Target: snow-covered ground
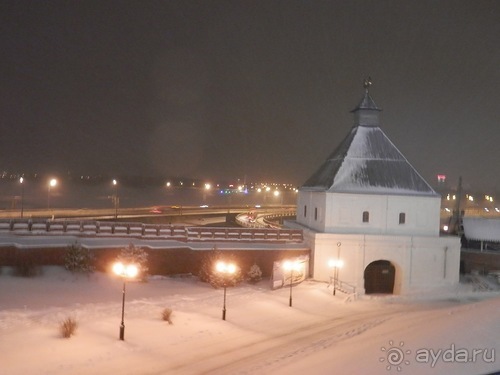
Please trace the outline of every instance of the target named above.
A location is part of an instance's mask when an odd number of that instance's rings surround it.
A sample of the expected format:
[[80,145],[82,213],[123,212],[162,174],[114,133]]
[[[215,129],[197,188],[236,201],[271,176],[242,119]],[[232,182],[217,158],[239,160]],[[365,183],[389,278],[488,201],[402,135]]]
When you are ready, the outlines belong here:
[[[74,275],[59,267],[45,267],[41,276],[30,278],[12,277],[8,268],[3,267],[0,277],[0,375],[117,374],[355,374],[482,374],[500,371],[500,294],[496,292],[473,292],[468,285],[434,294],[421,293],[408,296],[365,296],[349,302],[341,295],[334,296],[324,283],[307,281],[293,288],[293,307],[288,307],[290,289],[270,290],[268,280],[252,285],[244,283],[227,291],[227,319],[222,321],[223,289],[216,290],[193,277],[183,278],[152,277],[147,283],[127,282],[125,312],[125,341],[119,341],[119,328],[121,317],[122,281],[111,275],[96,273],[90,276]],[[68,339],[60,338],[59,323],[69,316],[78,322],[77,334]],[[173,309],[172,326],[161,319],[161,311],[167,307]]]

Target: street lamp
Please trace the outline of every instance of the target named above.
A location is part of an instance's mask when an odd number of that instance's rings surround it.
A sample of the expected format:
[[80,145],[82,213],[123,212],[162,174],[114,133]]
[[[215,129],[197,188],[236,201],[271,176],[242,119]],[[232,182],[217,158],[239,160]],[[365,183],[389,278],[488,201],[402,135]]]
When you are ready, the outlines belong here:
[[212,187],[210,183],[206,183],[204,184],[203,193],[203,202],[207,201],[206,200],[207,194],[211,189]]
[[333,259],[329,260],[328,265],[329,267],[334,269],[334,275],[333,280],[334,278],[333,287],[333,294],[335,297],[336,293],[337,286],[339,279],[339,269],[343,267],[344,263],[342,260],[338,259]]
[[51,188],[56,186],[57,184],[57,180],[54,178],[50,180],[48,186],[48,192],[47,205],[47,209],[50,209],[50,192]]
[[232,263],[227,263],[222,261],[218,261],[216,265],[216,271],[222,274],[223,279],[224,295],[223,303],[222,316],[222,320],[226,320],[226,294],[227,282],[229,277],[236,272],[236,265]]
[[286,261],[283,263],[283,267],[285,271],[289,271],[290,273],[290,283],[289,288],[290,286],[289,301],[289,306],[292,307],[292,294],[293,276],[293,272],[295,271],[299,271],[301,267],[301,266],[300,262],[296,261]]
[[277,199],[279,196],[280,200],[279,201],[281,206],[283,206],[284,195],[284,191],[283,193],[276,189],[273,193],[273,194]]
[[20,177],[19,182],[21,186],[21,218],[23,218],[24,204],[24,186],[23,181],[24,183],[24,178],[22,177]]
[[267,186],[265,187],[264,200],[264,204],[266,204],[266,202],[267,196],[271,189],[269,186]]
[[120,262],[118,262],[113,265],[113,272],[119,276],[123,278],[122,301],[122,309],[120,329],[119,339],[124,341],[124,333],[125,329],[124,320],[125,294],[126,288],[126,279],[133,279],[138,273],[138,267],[134,264],[129,264],[125,265]]
[[117,187],[117,183],[118,183],[116,179],[113,179],[112,182],[114,189],[114,197],[113,197],[115,212],[115,219],[117,219],[118,207]]

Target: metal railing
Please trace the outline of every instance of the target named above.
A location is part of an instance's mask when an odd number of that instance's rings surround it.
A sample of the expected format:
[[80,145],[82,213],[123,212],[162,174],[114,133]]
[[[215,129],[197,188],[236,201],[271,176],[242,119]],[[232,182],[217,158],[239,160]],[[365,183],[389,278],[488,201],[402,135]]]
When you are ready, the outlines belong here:
[[133,222],[115,222],[87,220],[51,220],[29,219],[0,220],[0,232],[12,232],[22,234],[49,234],[54,235],[70,234],[82,236],[125,236],[150,237],[158,237],[183,241],[204,241],[208,240],[225,241],[239,241],[243,240],[256,241],[303,242],[303,230],[293,229],[243,228],[223,227],[203,227],[166,224],[148,224]]

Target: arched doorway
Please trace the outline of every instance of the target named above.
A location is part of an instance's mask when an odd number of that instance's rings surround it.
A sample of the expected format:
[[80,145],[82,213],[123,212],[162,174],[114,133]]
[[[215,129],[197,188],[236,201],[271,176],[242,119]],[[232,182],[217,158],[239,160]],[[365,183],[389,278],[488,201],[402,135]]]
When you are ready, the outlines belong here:
[[392,294],[394,289],[395,273],[395,268],[390,261],[384,260],[378,260],[371,263],[365,268],[364,275],[364,286],[366,294],[380,293],[387,294]]

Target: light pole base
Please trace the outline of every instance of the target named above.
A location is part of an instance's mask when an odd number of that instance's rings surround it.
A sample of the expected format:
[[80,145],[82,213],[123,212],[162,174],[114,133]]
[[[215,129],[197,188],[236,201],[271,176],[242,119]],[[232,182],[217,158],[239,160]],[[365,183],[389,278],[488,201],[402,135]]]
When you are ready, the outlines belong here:
[[120,337],[119,335],[120,340],[124,341],[122,340],[124,340],[124,335],[125,327],[126,326],[122,325],[120,327]]

